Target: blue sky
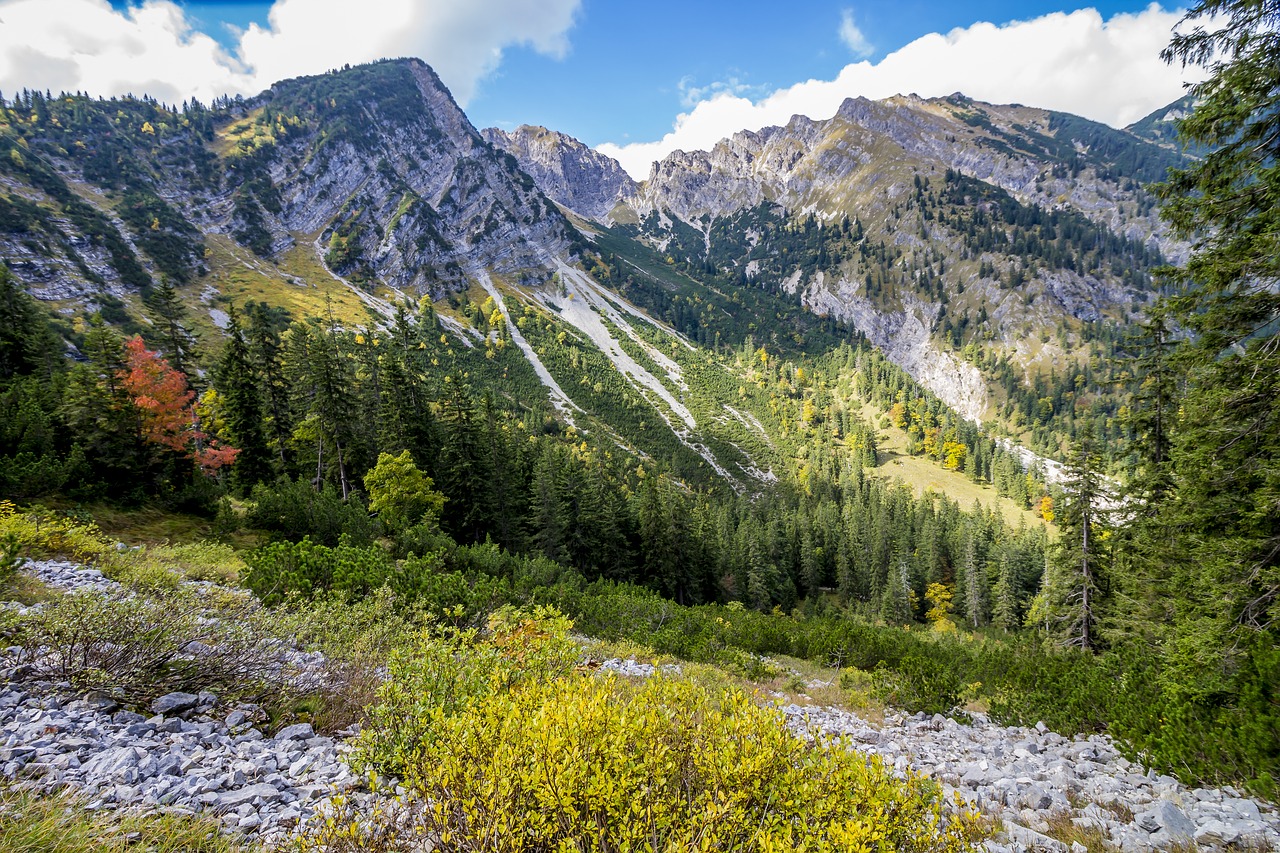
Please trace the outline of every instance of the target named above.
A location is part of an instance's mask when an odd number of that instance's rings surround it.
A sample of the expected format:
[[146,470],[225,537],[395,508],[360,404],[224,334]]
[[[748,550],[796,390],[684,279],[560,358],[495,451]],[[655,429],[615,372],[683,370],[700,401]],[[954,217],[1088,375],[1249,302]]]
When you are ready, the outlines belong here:
[[539,124],[567,132],[620,158],[635,175],[674,147],[704,147],[738,129],[785,121],[793,112],[828,117],[843,97],[917,91],[929,97],[959,90],[981,99],[1065,109],[1114,124],[1125,124],[1181,95],[1182,72],[1159,63],[1158,54],[1180,14],[1176,8],[1131,1],[1070,5],[1051,2],[900,0],[890,3],[795,0],[791,2],[654,0],[278,0],[272,2],[141,0],[0,0],[0,91],[29,86],[110,94],[145,91],[170,101],[228,91],[252,94],[277,79],[389,55],[417,55],[434,65],[477,126]]

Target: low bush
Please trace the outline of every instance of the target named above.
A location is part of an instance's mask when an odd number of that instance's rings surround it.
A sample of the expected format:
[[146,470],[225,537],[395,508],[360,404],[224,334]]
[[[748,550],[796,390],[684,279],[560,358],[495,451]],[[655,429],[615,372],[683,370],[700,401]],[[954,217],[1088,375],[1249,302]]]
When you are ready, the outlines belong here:
[[101,532],[92,521],[68,517],[40,507],[19,508],[10,501],[0,501],[0,536],[11,542],[28,556],[35,558],[61,557],[89,563],[108,563],[115,553],[114,545]]
[[554,613],[507,612],[497,618],[490,634],[438,631],[391,665],[391,677],[360,740],[360,755],[374,766],[398,774],[407,793],[391,808],[371,815],[350,809],[306,840],[304,847],[328,850],[417,850],[428,840],[437,851],[584,851],[843,850],[960,851],[973,849],[986,833],[982,820],[959,807],[948,813],[935,783],[913,776],[898,780],[888,768],[840,745],[808,745],[788,732],[780,716],[738,690],[711,690],[686,680],[655,677],[641,685],[571,670],[566,620]]
[[297,702],[310,708],[308,718],[318,732],[335,732],[366,721],[366,709],[373,704],[386,675],[386,663],[397,650],[409,646],[428,625],[428,617],[420,609],[408,606],[385,587],[361,601],[351,602],[339,595],[321,596],[310,602],[295,601],[275,612],[278,627],[306,649],[322,651],[326,660],[324,675],[317,683],[306,686]]
[[369,545],[375,540],[377,528],[358,495],[344,501],[331,484],[326,484],[318,491],[305,479],[294,480],[283,479],[272,485],[259,484],[254,487],[245,519],[247,525],[267,532],[277,539],[296,541],[306,538],[327,546],[337,546],[344,535],[355,545]]
[[174,691],[196,692],[207,689],[228,700],[276,697],[288,690],[287,671],[279,659],[282,646],[275,617],[241,593],[209,597],[182,588],[147,595],[109,596],[88,592],[59,596],[18,622],[15,643],[40,652],[31,662],[38,674],[51,680],[70,682],[76,689],[97,690],[134,704],[143,704],[155,697]]
[[136,559],[146,560],[177,572],[186,579],[196,581],[208,581],[228,585],[234,585],[245,568],[244,559],[230,546],[219,542],[200,541],[199,542],[171,545],[162,545],[146,547],[136,553]]
[[554,611],[538,608],[528,611],[503,608],[491,616],[487,631],[441,625],[422,632],[413,643],[393,651],[387,662],[387,679],[377,691],[377,700],[367,711],[368,724],[361,732],[355,757],[357,764],[400,777],[419,760],[424,749],[436,742],[441,724],[475,702],[526,684],[554,679],[571,670],[583,653],[569,635],[570,621]]

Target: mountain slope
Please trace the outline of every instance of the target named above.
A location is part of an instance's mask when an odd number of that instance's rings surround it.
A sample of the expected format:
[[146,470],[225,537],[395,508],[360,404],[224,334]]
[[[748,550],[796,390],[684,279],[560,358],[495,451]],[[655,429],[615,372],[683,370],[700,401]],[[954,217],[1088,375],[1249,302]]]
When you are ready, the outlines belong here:
[[849,321],[926,386],[974,421],[994,415],[1020,393],[1006,381],[1010,371],[1030,380],[1078,361],[1098,323],[1124,323],[1151,296],[1149,269],[1186,251],[1170,239],[1142,185],[1181,160],[1177,153],[1133,135],[1070,115],[1016,106],[991,106],[956,95],[943,99],[848,100],[825,122],[797,116],[786,126],[735,134],[708,151],[676,152],[657,164],[633,197],[597,220],[653,246],[694,277],[786,293],[815,313]]
[[[379,284],[407,291],[440,293],[465,282],[464,266],[512,271],[541,266],[577,239],[572,227],[511,160],[484,142],[433,72],[418,60],[382,62],[321,76],[284,81],[252,100],[220,103],[212,110],[190,103],[177,111],[147,100],[95,101],[77,96],[51,100],[29,92],[0,128],[4,193],[0,200],[0,249],[21,277],[50,297],[145,292],[160,274],[185,284],[201,273],[205,237],[224,234],[256,256],[279,259],[298,243],[308,244],[334,275],[370,290]],[[258,266],[247,252],[233,252],[242,265]]]
[[[481,137],[427,66],[404,59],[283,82],[254,99],[170,108],[142,98],[106,101],[25,93],[0,118],[0,253],[27,287],[69,314],[92,309],[163,348],[153,297],[161,278],[177,286],[195,326],[226,326],[230,306],[261,301],[351,329],[385,325],[406,297],[431,296],[430,321],[443,333],[431,372],[465,381],[520,411],[550,414],[572,430],[601,436],[637,458],[656,460],[688,481],[752,492],[806,465],[807,443],[837,443],[869,466],[877,464],[874,429],[851,412],[873,401],[867,389],[831,395],[850,359],[826,360],[852,337],[846,321],[971,422],[1002,407],[1048,431],[1043,400],[1059,411],[1083,398],[1037,384],[1033,362],[1062,351],[1046,345],[1013,367],[996,345],[1039,339],[1062,316],[1081,325],[1126,311],[1154,255],[1074,210],[1046,210],[946,165],[936,134],[979,109],[969,102],[846,103],[838,117],[736,136],[709,153],[672,155],[644,186],[632,183],[616,164],[559,133],[532,128]],[[942,444],[972,448],[971,479],[991,479],[996,451],[975,429],[962,430],[935,400],[921,407],[902,446],[944,462]],[[898,376],[892,386],[908,400],[925,400],[921,390]],[[576,229],[556,205],[605,225]],[[970,151],[952,154],[977,170],[988,161]],[[1098,182],[1080,181],[1080,198],[1098,198]],[[1012,175],[1016,166],[998,159],[993,173]],[[1108,263],[1130,278],[1115,282]],[[875,398],[884,415],[894,401]],[[1006,337],[987,341],[988,327]]]

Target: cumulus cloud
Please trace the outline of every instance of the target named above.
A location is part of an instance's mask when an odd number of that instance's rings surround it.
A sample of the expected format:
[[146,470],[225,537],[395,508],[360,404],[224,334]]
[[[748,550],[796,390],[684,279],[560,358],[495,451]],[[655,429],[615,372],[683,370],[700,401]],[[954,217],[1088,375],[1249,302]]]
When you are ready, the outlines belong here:
[[1096,10],[1087,9],[998,25],[982,22],[946,33],[924,35],[874,64],[864,61],[847,65],[834,80],[809,80],[775,92],[757,101],[721,92],[677,116],[672,131],[659,140],[624,145],[605,143],[598,150],[616,159],[637,180],[647,177],[651,163],[676,150],[705,150],[738,130],[785,124],[795,114],[820,119],[832,116],[844,98],[862,96],[879,100],[903,92],[934,98],[957,92],[991,103],[1019,103],[1074,113],[1115,126],[1123,126],[1183,95],[1183,82],[1197,80],[1198,69],[1165,65],[1159,57],[1181,15],[1153,4],[1140,12],[1120,14],[1104,20]]
[[840,39],[854,55],[860,58],[867,58],[874,52],[874,48],[856,24],[851,10],[846,9],[842,11],[841,22],[838,32]]
[[252,25],[240,34],[235,50],[227,50],[207,35],[193,29],[182,8],[170,0],[149,0],[122,10],[113,9],[107,0],[0,0],[0,89],[36,88],[113,95],[144,92],[174,103],[193,96],[207,101],[221,94],[255,94],[280,79],[391,56],[419,56],[432,65],[463,105],[474,95],[483,79],[500,65],[504,49],[520,44],[552,57],[563,57],[581,0],[366,0],[354,6],[347,0],[277,0],[270,9],[267,26]]

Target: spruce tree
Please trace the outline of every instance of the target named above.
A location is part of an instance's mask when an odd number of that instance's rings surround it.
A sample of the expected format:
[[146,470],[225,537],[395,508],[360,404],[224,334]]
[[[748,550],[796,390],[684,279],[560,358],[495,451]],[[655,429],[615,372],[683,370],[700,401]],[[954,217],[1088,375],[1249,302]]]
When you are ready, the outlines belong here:
[[1092,433],[1087,427],[1075,444],[1067,467],[1062,509],[1056,516],[1061,532],[1057,549],[1046,573],[1039,604],[1050,633],[1060,644],[1092,651],[1099,647],[1098,625],[1103,609],[1103,594],[1107,581],[1104,561],[1099,541],[1108,498],[1101,472],[1101,462]]
[[1197,24],[1174,37],[1163,55],[1168,62],[1204,66],[1210,76],[1191,90],[1197,106],[1178,126],[1183,142],[1204,152],[1192,165],[1172,172],[1158,191],[1164,202],[1162,213],[1178,235],[1191,240],[1194,248],[1186,264],[1170,274],[1179,291],[1167,301],[1171,319],[1193,334],[1177,352],[1187,383],[1170,448],[1174,494],[1162,506],[1174,535],[1172,552],[1179,556],[1173,589],[1177,610],[1175,634],[1168,655],[1175,692],[1217,702],[1242,690],[1236,678],[1251,669],[1244,661],[1251,649],[1275,649],[1280,641],[1280,435],[1280,247],[1280,166],[1276,139],[1280,136],[1280,4],[1272,0],[1205,0],[1189,10],[1185,22]]
[[4,264],[0,262],[0,387],[15,377],[40,373],[47,381],[56,370],[60,362],[58,341],[36,300],[26,293],[19,282]]
[[233,476],[239,485],[246,488],[269,479],[271,475],[271,454],[264,431],[264,418],[258,378],[236,308],[229,308],[228,338],[217,367],[216,377],[227,427],[233,445],[240,450],[233,467]]
[[160,282],[143,299],[155,322],[154,339],[171,366],[180,373],[192,378],[197,359],[197,340],[191,329],[187,312],[175,287],[167,277],[161,276]]

